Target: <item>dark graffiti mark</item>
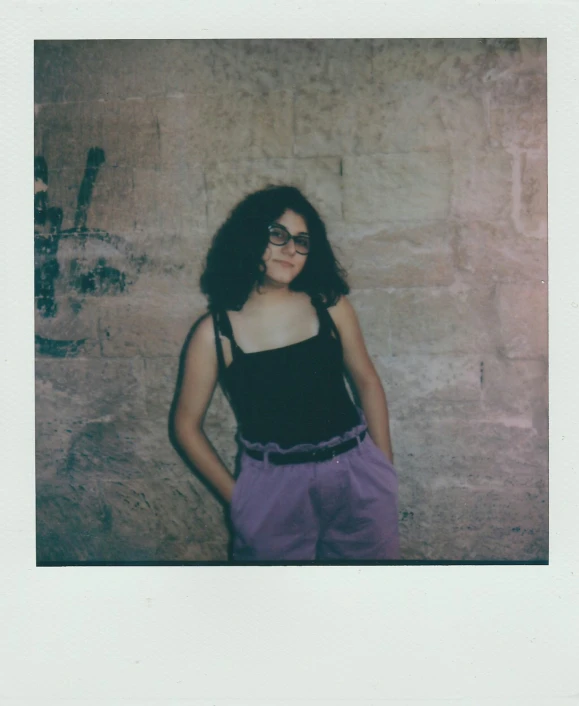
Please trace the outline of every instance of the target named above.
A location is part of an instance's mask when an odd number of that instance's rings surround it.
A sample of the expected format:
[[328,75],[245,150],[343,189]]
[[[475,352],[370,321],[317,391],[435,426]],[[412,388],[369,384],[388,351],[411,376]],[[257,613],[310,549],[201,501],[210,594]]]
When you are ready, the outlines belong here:
[[51,317],[55,316],[57,309],[55,298],[55,281],[59,274],[60,269],[58,262],[55,257],[51,257],[39,266],[35,268],[35,297],[38,310],[46,317]]
[[46,338],[39,335],[35,335],[35,341],[36,353],[40,355],[47,355],[62,358],[77,355],[86,340],[87,339],[71,340],[59,340]]
[[60,273],[57,257],[60,240],[64,237],[77,236],[80,229],[87,237],[86,224],[87,211],[91,201],[93,188],[100,166],[105,162],[105,152],[99,147],[89,149],[84,177],[79,190],[74,228],[66,231],[62,231],[63,212],[61,208],[48,206],[48,183],[49,175],[47,162],[43,156],[35,157],[34,169],[35,181],[35,201],[34,206],[35,226],[48,226],[48,232],[35,232],[34,244],[35,254],[35,296],[37,308],[44,317],[54,317],[58,311],[55,295],[55,282]]
[[48,170],[46,161],[43,156],[35,157],[34,166],[35,189],[34,200],[34,219],[35,225],[44,225],[46,221],[47,201]]
[[[84,175],[78,191],[73,228],[62,229],[63,213],[61,208],[49,206],[49,169],[44,156],[35,156],[35,228],[34,241],[35,263],[35,299],[37,309],[43,317],[50,318],[55,317],[58,309],[56,285],[60,278],[66,278],[66,282],[61,285],[68,294],[68,303],[73,314],[79,314],[88,296],[115,295],[123,294],[133,282],[126,273],[108,261],[107,249],[116,260],[120,254],[124,262],[130,262],[131,272],[138,275],[147,261],[146,256],[134,253],[124,239],[97,228],[87,228],[87,218],[96,181],[101,167],[105,162],[105,151],[98,147],[92,147],[88,150]],[[80,352],[87,339],[71,340],[59,340],[36,336],[36,350],[38,354],[57,357],[74,356]],[[68,260],[65,268],[58,260],[59,248],[66,239],[72,239],[79,256]],[[99,241],[107,246],[89,245],[89,241]]]
[[94,147],[89,149],[84,176],[80,186],[77,201],[77,207],[75,215],[74,226],[75,230],[86,228],[87,213],[91,202],[94,185],[100,168],[105,160],[105,152],[100,148]]
[[71,279],[70,281],[73,288],[82,294],[114,294],[124,292],[126,285],[126,274],[116,268],[108,266],[104,258],[99,258],[96,267],[86,271],[78,260],[72,260],[70,270]]

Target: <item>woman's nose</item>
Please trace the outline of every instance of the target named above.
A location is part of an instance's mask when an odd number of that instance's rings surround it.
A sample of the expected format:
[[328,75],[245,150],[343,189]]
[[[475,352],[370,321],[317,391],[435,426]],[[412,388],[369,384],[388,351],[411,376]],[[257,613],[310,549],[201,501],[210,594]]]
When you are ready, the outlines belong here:
[[287,242],[283,246],[282,250],[288,252],[292,254],[295,254],[296,250],[295,245],[293,238],[289,238]]

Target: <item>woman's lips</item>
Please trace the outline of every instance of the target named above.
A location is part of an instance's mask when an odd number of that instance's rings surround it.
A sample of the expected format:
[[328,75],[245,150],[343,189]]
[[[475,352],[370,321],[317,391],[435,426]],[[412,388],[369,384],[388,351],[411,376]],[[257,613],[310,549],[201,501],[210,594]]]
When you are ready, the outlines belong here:
[[292,268],[295,266],[292,263],[285,261],[276,260],[279,264],[285,267]]

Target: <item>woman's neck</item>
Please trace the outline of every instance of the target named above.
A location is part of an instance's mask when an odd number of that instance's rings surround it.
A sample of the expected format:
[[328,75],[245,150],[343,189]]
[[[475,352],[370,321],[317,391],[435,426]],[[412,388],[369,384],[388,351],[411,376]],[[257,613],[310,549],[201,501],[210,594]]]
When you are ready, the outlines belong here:
[[266,306],[276,306],[293,299],[301,294],[289,289],[288,285],[283,285],[271,284],[266,282],[258,288],[254,289],[250,295],[246,303],[250,308]]

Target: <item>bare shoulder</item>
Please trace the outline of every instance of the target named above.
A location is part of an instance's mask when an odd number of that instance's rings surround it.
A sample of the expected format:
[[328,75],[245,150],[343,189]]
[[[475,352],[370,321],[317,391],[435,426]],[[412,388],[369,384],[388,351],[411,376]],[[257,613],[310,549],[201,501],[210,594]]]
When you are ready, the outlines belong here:
[[204,342],[213,341],[214,339],[214,325],[213,318],[209,312],[205,312],[193,325],[193,335]]
[[328,307],[328,311],[332,317],[337,326],[344,325],[357,321],[356,313],[352,305],[346,296],[342,295],[334,305]]
[[192,352],[208,351],[213,349],[215,340],[214,323],[211,315],[208,311],[198,319],[193,325],[190,332],[187,348],[189,354]]

